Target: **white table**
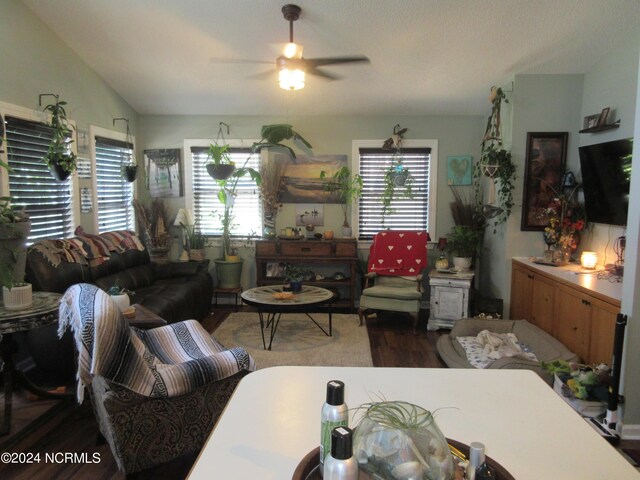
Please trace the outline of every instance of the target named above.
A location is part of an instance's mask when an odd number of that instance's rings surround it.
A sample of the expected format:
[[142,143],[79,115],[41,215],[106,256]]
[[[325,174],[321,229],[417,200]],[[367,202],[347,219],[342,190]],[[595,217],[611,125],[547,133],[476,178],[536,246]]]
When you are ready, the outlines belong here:
[[469,317],[469,308],[470,290],[474,275],[473,271],[456,272],[453,269],[442,272],[434,269],[429,272],[430,296],[430,315],[427,325],[427,330],[436,330],[440,328],[444,328],[451,329],[458,319]]
[[327,380],[338,379],[345,382],[347,405],[352,408],[382,396],[388,400],[405,400],[435,411],[435,418],[444,435],[467,444],[473,441],[484,442],[486,453],[503,466],[518,480],[560,479],[564,480],[607,479],[640,479],[640,474],[533,372],[522,370],[413,369],[393,368],[320,367],[274,367],[252,373],[242,380],[188,476],[190,480],[208,480],[217,478],[289,480],[301,459],[320,442],[320,410],[325,398]]

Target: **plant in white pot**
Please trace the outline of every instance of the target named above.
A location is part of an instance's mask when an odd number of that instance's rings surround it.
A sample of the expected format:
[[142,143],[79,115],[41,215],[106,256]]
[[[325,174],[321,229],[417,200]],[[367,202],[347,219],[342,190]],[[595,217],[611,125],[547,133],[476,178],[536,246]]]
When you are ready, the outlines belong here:
[[[32,285],[24,282],[26,259],[26,243],[30,230],[29,216],[23,211],[12,206],[10,197],[0,197],[0,282],[2,286],[4,303],[7,309],[14,310],[31,307],[32,301]],[[8,165],[3,163],[0,167],[8,169]]]
[[363,178],[358,174],[353,175],[348,167],[344,166],[339,169],[329,178],[325,171],[321,171],[320,178],[326,181],[324,188],[328,191],[337,193],[343,213],[344,220],[343,225],[343,237],[351,237],[352,230],[347,217],[348,211],[348,206],[351,202],[356,200],[361,196],[363,188]]
[[481,234],[479,230],[465,225],[455,225],[447,235],[446,240],[446,249],[453,257],[454,268],[458,271],[468,270],[471,266],[475,255],[479,246],[481,238]]

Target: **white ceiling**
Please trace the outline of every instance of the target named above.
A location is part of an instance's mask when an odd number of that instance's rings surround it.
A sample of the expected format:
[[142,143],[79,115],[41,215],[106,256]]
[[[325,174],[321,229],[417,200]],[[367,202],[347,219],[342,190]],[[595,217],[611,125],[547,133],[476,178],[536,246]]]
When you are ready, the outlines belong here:
[[632,30],[640,27],[640,0],[292,0],[303,8],[300,19],[294,24],[294,39],[303,46],[306,58],[360,54],[370,57],[372,63],[325,67],[328,71],[344,76],[343,80],[330,82],[314,77],[308,78],[306,88],[296,93],[279,90],[275,75],[266,80],[247,79],[271,67],[259,64],[212,64],[211,58],[274,60],[279,53],[279,44],[288,41],[288,25],[280,11],[287,0],[22,0],[33,11],[140,114],[263,114],[267,115],[368,114],[372,115],[461,114],[486,114],[489,87],[508,83],[515,74],[584,74]]

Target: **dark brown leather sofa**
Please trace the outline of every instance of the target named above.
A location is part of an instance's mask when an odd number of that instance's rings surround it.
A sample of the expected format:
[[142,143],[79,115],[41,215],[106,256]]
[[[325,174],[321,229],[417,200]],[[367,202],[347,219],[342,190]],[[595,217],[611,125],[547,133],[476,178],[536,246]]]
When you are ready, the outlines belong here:
[[[170,323],[191,319],[202,320],[210,313],[214,281],[208,271],[208,261],[158,264],[151,262],[147,250],[129,249],[121,253],[111,251],[107,260],[98,265],[90,266],[88,262],[80,263],[66,260],[63,255],[57,267],[39,251],[34,243],[28,250],[26,269],[26,281],[31,283],[34,291],[47,291],[63,293],[71,286],[78,283],[91,283],[106,291],[116,283],[134,293],[131,297],[131,302],[141,304]],[[56,322],[27,332],[25,341],[38,370],[47,385],[61,385],[75,378],[75,354],[71,333],[65,334],[62,339],[58,339]]]
[[213,280],[208,271],[208,261],[158,264],[151,262],[148,252],[131,249],[122,253],[110,252],[109,258],[104,263],[94,266],[62,260],[57,267],[48,261],[42,253],[32,246],[27,254],[26,278],[33,286],[33,291],[49,291],[63,293],[72,285],[79,283],[92,283],[106,291],[117,282],[122,287],[135,293],[131,297],[132,303],[139,303],[170,323],[191,319],[202,320],[210,312],[213,289]]

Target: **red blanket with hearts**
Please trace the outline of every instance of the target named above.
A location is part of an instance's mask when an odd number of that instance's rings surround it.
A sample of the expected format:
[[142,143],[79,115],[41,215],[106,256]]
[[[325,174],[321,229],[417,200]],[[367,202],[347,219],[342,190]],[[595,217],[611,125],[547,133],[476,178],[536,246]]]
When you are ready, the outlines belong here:
[[430,235],[424,231],[386,231],[375,234],[370,250],[368,272],[374,272],[380,275],[413,276],[420,274],[423,269],[427,267],[427,243]]

